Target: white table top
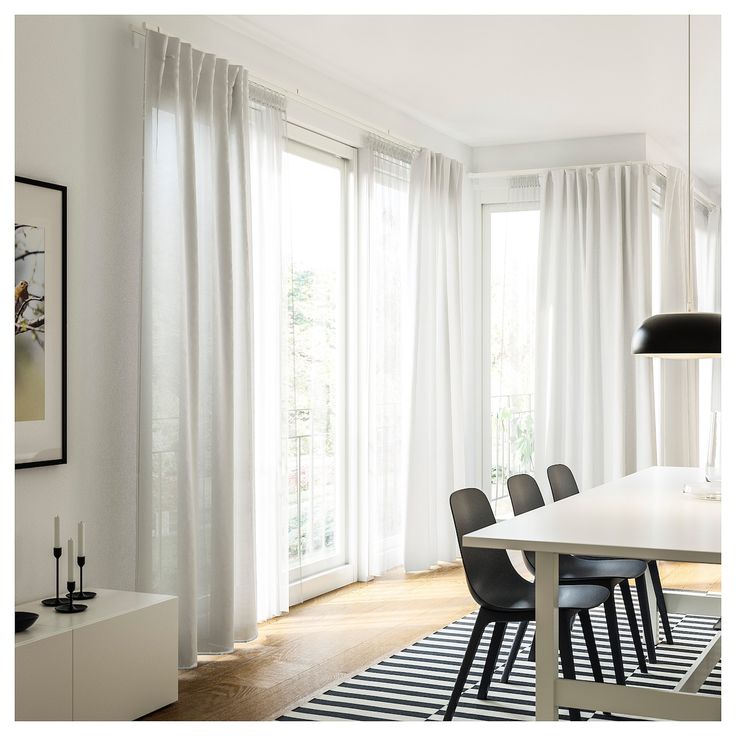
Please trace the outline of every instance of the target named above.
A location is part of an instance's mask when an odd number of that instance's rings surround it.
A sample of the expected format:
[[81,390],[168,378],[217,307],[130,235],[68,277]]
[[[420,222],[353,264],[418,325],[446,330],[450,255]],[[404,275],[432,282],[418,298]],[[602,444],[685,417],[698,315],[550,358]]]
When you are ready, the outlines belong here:
[[721,502],[702,500],[683,494],[683,485],[703,481],[703,470],[698,468],[652,467],[514,518],[502,521],[464,536],[463,545],[471,547],[513,549],[543,552],[552,552],[708,563],[721,563]]
[[[174,596],[95,588],[96,598],[85,601],[75,601],[88,605],[87,610],[79,613],[71,614],[61,614],[56,612],[53,607],[44,607],[39,600],[21,604],[15,607],[15,611],[36,612],[40,616],[28,630],[14,634],[16,647],[33,642],[46,637],[69,631],[163,602],[174,599]],[[60,591],[60,596],[66,595],[65,585]]]

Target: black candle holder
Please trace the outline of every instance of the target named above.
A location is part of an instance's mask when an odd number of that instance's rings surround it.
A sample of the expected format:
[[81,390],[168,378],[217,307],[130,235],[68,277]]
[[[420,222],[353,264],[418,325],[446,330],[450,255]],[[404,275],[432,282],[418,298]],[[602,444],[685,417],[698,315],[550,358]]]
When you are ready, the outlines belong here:
[[53,555],[56,560],[56,595],[55,597],[42,600],[42,605],[50,607],[56,607],[65,603],[65,599],[59,597],[59,561],[62,555],[62,547],[53,547]]
[[80,572],[80,582],[79,591],[72,593],[68,593],[66,597],[70,597],[76,600],[88,600],[96,597],[96,592],[92,591],[83,591],[83,569],[86,560],[85,556],[77,556],[77,562]]
[[60,605],[55,608],[55,612],[67,614],[81,612],[87,609],[87,606],[83,604],[78,604],[74,603],[72,598],[76,585],[74,581],[67,581],[67,589],[69,593],[69,597]]

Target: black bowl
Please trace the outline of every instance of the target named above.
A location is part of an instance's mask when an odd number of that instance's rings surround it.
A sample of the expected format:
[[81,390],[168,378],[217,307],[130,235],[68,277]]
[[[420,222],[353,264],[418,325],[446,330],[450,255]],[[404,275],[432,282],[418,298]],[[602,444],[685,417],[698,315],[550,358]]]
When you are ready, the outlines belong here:
[[16,633],[24,631],[34,624],[39,615],[38,613],[17,611],[15,613],[15,631]]

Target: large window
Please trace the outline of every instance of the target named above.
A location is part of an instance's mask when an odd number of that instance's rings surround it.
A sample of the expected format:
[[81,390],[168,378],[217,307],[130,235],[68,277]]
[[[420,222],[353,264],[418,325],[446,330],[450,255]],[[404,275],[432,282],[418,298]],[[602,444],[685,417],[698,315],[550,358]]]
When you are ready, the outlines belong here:
[[[537,258],[539,231],[539,204],[531,200],[501,204],[484,204],[482,209],[483,309],[483,486],[492,500],[497,517],[511,514],[506,484],[509,475],[524,472],[534,474],[534,365]],[[714,233],[709,231],[709,211],[696,202],[694,224],[700,308],[712,308],[714,281],[718,268]],[[658,179],[652,190],[652,315],[661,312],[660,280],[664,221],[664,180]],[[711,361],[699,361],[699,441],[701,466],[705,458],[711,420]],[[661,360],[654,359],[654,397],[657,431],[658,456],[661,462],[660,402],[661,389],[660,372]]]
[[509,512],[506,481],[511,474],[534,471],[534,351],[536,295],[536,269],[539,228],[539,205],[518,203],[506,205],[484,205],[482,222],[484,319],[484,416],[483,420],[484,456],[483,476],[485,489],[493,500],[496,514],[505,515]]
[[283,338],[283,386],[285,445],[288,492],[288,531],[290,580],[294,584],[347,563],[346,486],[345,397],[346,343],[345,339],[346,289],[346,216],[348,160],[319,145],[329,146],[329,140],[312,134],[307,137],[311,144],[289,139],[285,156],[285,214],[286,250],[284,260],[285,334]]

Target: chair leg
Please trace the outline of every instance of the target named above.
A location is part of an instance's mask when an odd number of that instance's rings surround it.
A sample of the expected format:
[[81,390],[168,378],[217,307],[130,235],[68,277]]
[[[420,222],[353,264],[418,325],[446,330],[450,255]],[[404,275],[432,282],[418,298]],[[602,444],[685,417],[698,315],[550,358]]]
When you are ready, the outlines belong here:
[[625,685],[626,680],[621,649],[621,645],[618,627],[614,595],[612,593],[604,604],[608,632],[615,674],[616,683],[620,685]]
[[649,601],[645,575],[641,574],[635,581],[643,627],[648,659],[650,663],[656,663],[656,647],[653,634],[651,619],[651,612],[649,606]]
[[[563,675],[565,679],[575,679],[575,668],[570,629],[571,627],[571,619],[563,620],[561,615],[560,619],[559,636],[559,646]],[[569,708],[570,720],[579,721],[581,718],[579,709],[575,708]],[[574,618],[574,612],[571,617]]]
[[451,721],[458,703],[469,672],[471,668],[477,649],[485,629],[491,620],[490,613],[481,607],[478,612],[475,624],[469,640],[468,644],[450,699],[446,708],[443,720],[447,721]]
[[528,626],[528,621],[521,621],[519,625],[508,657],[500,680],[503,684],[508,682],[516,659]]
[[479,686],[477,698],[483,700],[487,699],[489,685],[493,675],[498,657],[505,633],[507,622],[495,622],[484,668]]
[[[589,612],[588,610],[580,610],[579,615],[585,640],[594,680],[599,683],[603,683],[604,679],[597,649],[597,646]],[[604,711],[605,715],[609,716],[610,712]]]
[[644,673],[648,671],[637,620],[632,598],[629,581],[624,579],[620,584],[620,586],[623,600],[635,649],[640,670]]
[[666,641],[669,645],[674,643],[670,625],[664,596],[656,560],[649,560],[648,567],[652,581],[659,613],[662,620],[662,625],[664,632]]
[[530,648],[527,659],[531,662],[535,662],[535,654],[536,634],[535,630]]
[[579,616],[585,640],[594,680],[602,684],[604,681],[596,644],[594,633],[590,617],[589,611],[585,610],[580,610]]

